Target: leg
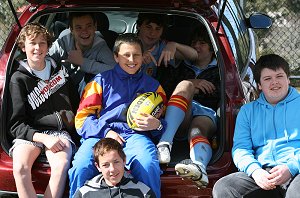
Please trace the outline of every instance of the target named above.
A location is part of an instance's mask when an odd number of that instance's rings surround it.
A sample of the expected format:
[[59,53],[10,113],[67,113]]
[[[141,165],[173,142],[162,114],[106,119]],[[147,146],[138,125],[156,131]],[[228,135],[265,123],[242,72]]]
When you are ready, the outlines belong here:
[[289,198],[294,198],[299,197],[298,190],[299,190],[300,182],[300,175],[298,174],[291,182],[287,189],[286,194],[286,196],[284,197]]
[[212,149],[211,147],[208,139],[211,138],[216,131],[217,127],[215,123],[212,119],[206,116],[196,116],[192,121],[191,128],[189,132],[190,152],[190,158],[194,161],[192,162],[196,162],[200,163],[206,167],[208,164],[211,158],[212,154]]
[[20,198],[30,198],[37,197],[36,194],[35,190],[32,183],[31,172],[32,166],[34,162],[39,155],[41,151],[41,148],[35,146],[30,144],[21,144],[17,146],[16,146],[13,151],[13,174],[15,179],[17,191]]
[[192,179],[196,184],[200,188],[208,186],[208,179],[206,171],[206,168],[212,156],[212,150],[209,142],[207,138],[212,136],[216,130],[216,124],[212,120],[212,119],[206,116],[196,116],[192,121],[191,127],[189,132],[190,150],[190,159],[184,160],[175,166],[176,173],[182,177]]
[[153,142],[147,137],[143,135],[139,134],[134,134],[127,139],[125,144],[124,151],[126,155],[126,167],[131,170],[131,174],[132,174],[134,178],[144,183],[152,189],[155,193],[157,198],[160,198],[160,189],[161,185],[160,180],[160,176],[161,172],[158,159],[157,160],[157,155],[156,148]]
[[190,152],[190,159],[184,160],[176,165],[175,168],[177,174],[183,177],[191,179],[195,182],[198,187],[206,187],[208,183],[208,179],[206,171],[206,168],[212,156],[212,149],[208,139],[211,138],[216,131],[217,127],[216,122],[217,124],[217,120],[216,113],[211,109],[206,107],[195,101],[192,101],[192,110],[193,118],[189,132]]
[[51,169],[51,173],[49,183],[46,189],[44,196],[46,198],[58,197],[62,197],[65,189],[65,186],[67,177],[67,173],[69,169],[72,155],[72,150],[71,143],[66,139],[62,139],[66,146],[62,151],[54,153],[50,150],[46,149],[45,153],[49,162]]
[[162,163],[169,163],[170,161],[170,151],[174,136],[180,125],[184,119],[188,108],[189,102],[192,98],[194,94],[194,87],[192,82],[188,81],[181,81],[176,87],[168,103],[167,109],[166,112],[165,119],[168,125],[166,130],[164,134],[162,136],[157,146],[158,148],[158,158],[161,164]]
[[100,139],[96,138],[90,138],[85,140],[84,140],[76,153],[72,162],[72,166],[68,171],[70,183],[70,188],[69,197],[72,198],[74,195],[77,189],[78,189],[84,185],[85,181],[91,179],[99,173],[94,164],[93,153],[93,147],[98,140]]
[[262,189],[258,186],[256,184],[254,180],[245,173],[243,172],[237,172],[226,176],[218,180],[215,184],[213,188],[213,197],[216,198],[221,198],[225,197],[238,198],[245,197],[249,198],[251,197],[255,198],[262,197],[275,197],[278,195],[279,191],[276,190],[278,189],[267,191]]

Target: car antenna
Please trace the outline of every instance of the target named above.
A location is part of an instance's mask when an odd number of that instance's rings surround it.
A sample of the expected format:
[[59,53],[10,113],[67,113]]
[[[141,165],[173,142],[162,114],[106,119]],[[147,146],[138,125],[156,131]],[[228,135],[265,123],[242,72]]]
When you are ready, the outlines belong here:
[[22,27],[18,19],[16,12],[14,8],[11,0],[8,0],[8,3],[12,12],[17,24],[21,30]]

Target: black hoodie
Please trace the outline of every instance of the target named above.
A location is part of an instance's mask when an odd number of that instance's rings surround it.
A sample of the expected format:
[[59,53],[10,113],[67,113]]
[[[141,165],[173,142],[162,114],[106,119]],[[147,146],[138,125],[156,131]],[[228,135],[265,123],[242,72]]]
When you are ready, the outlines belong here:
[[105,181],[102,175],[101,174],[86,182],[84,186],[77,190],[74,196],[74,198],[94,198],[98,197],[105,198],[156,198],[156,197],[153,191],[147,186],[144,183],[135,181],[127,172],[125,172],[123,177],[120,182],[117,186],[108,186]]
[[41,132],[47,130],[67,130],[71,136],[75,135],[74,119],[79,101],[79,95],[71,82],[68,78],[69,76],[66,69],[61,66],[56,66],[55,62],[50,58],[48,57],[45,59],[51,62],[51,72],[50,79],[46,81],[43,80],[34,75],[28,64],[22,61],[19,62],[20,64],[17,70],[12,75],[9,86],[8,109],[8,117],[10,132],[14,138],[24,139],[31,141],[35,132]]

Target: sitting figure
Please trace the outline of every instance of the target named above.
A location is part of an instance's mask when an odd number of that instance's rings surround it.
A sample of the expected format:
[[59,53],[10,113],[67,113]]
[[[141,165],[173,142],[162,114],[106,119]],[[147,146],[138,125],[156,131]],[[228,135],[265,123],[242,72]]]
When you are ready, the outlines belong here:
[[233,140],[233,144],[232,153],[233,161],[239,171],[223,177],[216,182],[213,189],[213,198],[219,198],[228,197],[232,198],[247,197],[279,197],[294,198],[299,197],[300,173],[300,135],[299,131],[300,127],[300,122],[296,116],[300,114],[300,95],[298,90],[290,86],[290,82],[289,78],[290,72],[290,67],[286,60],[280,56],[275,54],[269,54],[260,57],[256,63],[253,71],[255,80],[261,92],[258,99],[242,106],[237,116]]
[[137,23],[137,35],[141,40],[143,44],[144,51],[143,56],[143,62],[142,71],[151,76],[157,78],[157,69],[162,65],[166,66],[171,65],[175,68],[175,58],[176,62],[180,60],[195,60],[197,56],[197,52],[189,46],[178,43],[171,41],[167,41],[163,39],[164,31],[165,33],[168,23],[168,17],[166,14],[140,13],[138,16],[136,23]]
[[29,23],[23,27],[17,40],[18,47],[26,54],[26,59],[19,61],[19,67],[13,74],[9,86],[9,95],[8,104],[9,108],[8,117],[10,132],[14,139],[13,144],[9,152],[13,159],[13,173],[19,198],[20,197],[37,197],[32,181],[32,175],[31,173],[33,164],[43,150],[51,168],[51,173],[49,182],[44,194],[44,198],[62,197],[67,177],[67,172],[70,166],[72,154],[75,150],[75,145],[70,136],[76,135],[74,124],[74,114],[78,105],[79,97],[69,77],[67,70],[62,66],[56,65],[54,60],[46,56],[51,43],[52,37],[45,27],[37,23]]
[[[187,137],[190,145],[190,158],[176,164],[175,169],[178,175],[191,179],[195,182],[198,187],[206,187],[208,183],[206,168],[212,156],[212,149],[210,144],[210,140],[217,130],[217,121],[216,110],[219,104],[220,98],[219,88],[220,84],[219,73],[217,63],[209,37],[204,27],[197,27],[193,32],[191,39],[191,46],[196,50],[198,55],[196,61],[185,61],[176,69],[177,75],[171,78],[170,77],[161,85],[166,85],[166,90],[173,90],[175,85],[176,87],[171,96],[169,102],[166,112],[165,120],[167,123],[172,122],[177,124],[168,125],[166,131],[162,136],[158,144],[158,157],[161,163],[169,163],[171,159],[171,151],[173,139],[181,123],[186,127],[182,131],[186,134],[177,134],[177,136],[181,136]],[[182,102],[178,104],[178,94],[185,96],[186,100],[184,108],[182,108]],[[170,66],[168,70],[173,70]],[[184,119],[187,123],[182,123]]]
[[66,33],[65,35],[60,37],[54,42],[52,46],[49,50],[49,55],[55,59],[59,64],[63,63],[68,70],[71,77],[74,83],[78,88],[79,93],[81,94],[84,87],[89,80],[94,76],[99,73],[112,69],[115,64],[112,53],[105,41],[100,35],[95,33],[97,25],[96,19],[94,13],[84,12],[72,12],[69,14],[70,22],[70,28],[71,32]]
[[97,75],[92,81],[88,83],[83,92],[78,111],[75,120],[76,131],[82,136],[81,145],[74,157],[73,166],[69,171],[70,187],[70,197],[72,197],[77,189],[84,185],[85,181],[91,179],[99,173],[94,164],[92,149],[96,142],[103,138],[108,137],[115,139],[123,146],[126,154],[126,168],[131,171],[132,176],[139,181],[143,182],[155,192],[156,197],[160,198],[160,174],[161,172],[157,155],[156,147],[153,141],[159,139],[164,130],[166,125],[163,119],[158,119],[149,114],[144,114],[138,119],[134,120],[138,127],[133,130],[128,126],[126,118],[127,111],[129,106],[138,95],[147,92],[157,92],[161,96],[166,104],[166,98],[165,93],[159,82],[141,71],[141,67],[143,59],[143,49],[141,41],[133,34],[123,34],[118,37],[114,46],[114,56],[117,63],[113,69]]
[[93,179],[86,182],[84,186],[79,189],[75,194],[74,198],[86,198],[91,197],[116,198],[129,196],[133,198],[155,198],[154,192],[147,186],[143,183],[135,180],[125,170],[126,160],[126,156],[122,148],[121,144],[117,141],[111,138],[103,138],[96,143],[93,150],[95,165],[101,174],[97,175]]

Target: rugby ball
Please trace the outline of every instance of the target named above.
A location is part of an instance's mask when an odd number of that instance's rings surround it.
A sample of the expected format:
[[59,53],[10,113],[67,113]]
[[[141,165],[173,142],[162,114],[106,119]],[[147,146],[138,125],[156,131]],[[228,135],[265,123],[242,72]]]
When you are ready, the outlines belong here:
[[157,118],[161,115],[161,112],[164,106],[162,97],[157,93],[155,92],[145,92],[147,93],[140,94],[130,105],[127,112],[127,122],[130,128],[134,129],[138,127],[137,126],[134,122],[133,120],[139,116],[140,116],[140,113],[146,113],[151,115]]

